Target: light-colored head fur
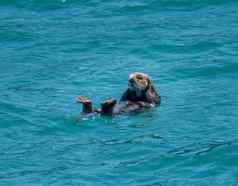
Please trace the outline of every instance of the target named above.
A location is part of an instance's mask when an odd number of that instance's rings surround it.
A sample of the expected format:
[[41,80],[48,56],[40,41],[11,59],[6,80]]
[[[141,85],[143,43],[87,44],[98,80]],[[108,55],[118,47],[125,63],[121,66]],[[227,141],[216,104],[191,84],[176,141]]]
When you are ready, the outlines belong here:
[[155,88],[153,84],[153,83],[148,75],[143,73],[137,72],[130,74],[128,81],[128,87],[126,91],[123,94],[120,100],[121,101],[127,101],[136,102],[140,101],[150,103],[154,105],[159,105],[160,103],[160,97]]
[[134,91],[135,91],[138,96],[140,96],[142,92],[143,92],[148,89],[148,88],[150,85],[151,80],[150,79],[148,75],[143,73],[137,72],[130,74],[128,82],[128,86],[129,90]]

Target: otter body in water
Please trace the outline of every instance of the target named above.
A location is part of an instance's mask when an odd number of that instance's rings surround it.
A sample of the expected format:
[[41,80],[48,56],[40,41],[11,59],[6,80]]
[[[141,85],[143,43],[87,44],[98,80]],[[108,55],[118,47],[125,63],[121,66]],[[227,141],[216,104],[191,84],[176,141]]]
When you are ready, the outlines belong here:
[[142,110],[143,108],[147,108],[154,107],[160,105],[161,99],[159,95],[156,91],[149,76],[143,73],[135,72],[137,73],[132,73],[129,77],[127,90],[124,92],[121,98],[119,103],[118,104],[116,99],[110,99],[102,102],[101,104],[101,108],[99,109],[93,109],[92,103],[91,100],[87,99],[86,97],[82,96],[77,97],[77,102],[82,103],[83,105],[83,113],[99,113],[102,115],[113,115],[122,113],[126,113],[138,111]]

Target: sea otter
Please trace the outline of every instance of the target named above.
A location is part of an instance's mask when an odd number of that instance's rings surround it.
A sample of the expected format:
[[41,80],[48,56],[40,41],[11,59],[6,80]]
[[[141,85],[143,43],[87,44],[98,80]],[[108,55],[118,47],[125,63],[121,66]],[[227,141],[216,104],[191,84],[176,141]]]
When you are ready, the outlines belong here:
[[119,103],[118,104],[116,99],[110,99],[102,102],[101,104],[101,108],[99,109],[93,109],[92,103],[91,100],[87,99],[86,97],[82,96],[77,97],[76,101],[83,104],[83,113],[99,113],[102,115],[113,115],[123,113],[133,112],[142,110],[143,108],[147,108],[154,107],[160,105],[161,99],[159,95],[156,91],[154,86],[149,76],[146,74],[138,72],[137,72],[130,74],[128,82],[128,88],[123,94],[121,98]]

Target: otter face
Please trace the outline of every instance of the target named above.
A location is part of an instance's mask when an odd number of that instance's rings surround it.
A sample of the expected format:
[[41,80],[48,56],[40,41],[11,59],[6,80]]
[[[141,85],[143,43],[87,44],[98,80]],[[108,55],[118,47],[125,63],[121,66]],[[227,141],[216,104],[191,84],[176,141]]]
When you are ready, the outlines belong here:
[[140,95],[142,92],[147,90],[149,86],[150,82],[150,80],[149,76],[143,73],[136,72],[131,74],[130,74],[128,82],[128,86],[129,90],[134,91],[135,91],[137,95]]

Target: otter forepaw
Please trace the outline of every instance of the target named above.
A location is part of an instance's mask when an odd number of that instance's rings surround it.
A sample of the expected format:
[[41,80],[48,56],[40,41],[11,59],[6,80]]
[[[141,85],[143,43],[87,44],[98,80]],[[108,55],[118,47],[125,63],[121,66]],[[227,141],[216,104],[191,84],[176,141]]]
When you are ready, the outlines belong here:
[[76,99],[77,102],[80,103],[87,104],[91,103],[91,100],[90,100],[84,96],[78,96]]
[[146,103],[142,101],[137,101],[136,103],[141,107],[145,107],[146,105]]
[[101,103],[101,105],[108,106],[114,106],[117,102],[117,100],[115,99],[108,99],[110,100],[106,100]]

